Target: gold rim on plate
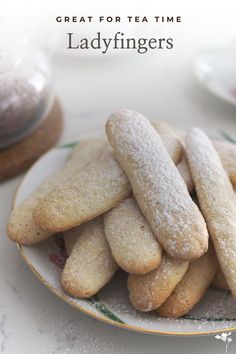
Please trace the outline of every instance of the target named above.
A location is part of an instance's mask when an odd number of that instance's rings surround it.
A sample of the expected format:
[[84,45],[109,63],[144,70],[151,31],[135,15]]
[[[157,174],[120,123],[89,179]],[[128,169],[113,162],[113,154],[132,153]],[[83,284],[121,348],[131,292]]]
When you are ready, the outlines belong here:
[[[203,332],[172,332],[156,330],[148,329],[139,326],[139,327],[132,325],[120,323],[116,322],[111,319],[96,315],[95,313],[86,309],[82,305],[76,304],[65,295],[56,288],[51,285],[37,270],[31,262],[25,253],[22,245],[17,243],[17,247],[23,259],[30,269],[36,276],[40,281],[46,287],[59,298],[68,304],[87,315],[105,323],[108,324],[131,331],[144,333],[174,336],[179,336],[184,337],[209,335],[231,331],[236,331],[236,327],[231,327],[218,330],[211,330]],[[39,161],[43,159],[53,150],[57,150],[57,148],[53,148],[41,156],[30,168],[26,173],[22,179],[17,187],[16,191],[14,195],[12,206],[14,208],[16,205],[16,199],[22,184],[31,171],[31,170]]]

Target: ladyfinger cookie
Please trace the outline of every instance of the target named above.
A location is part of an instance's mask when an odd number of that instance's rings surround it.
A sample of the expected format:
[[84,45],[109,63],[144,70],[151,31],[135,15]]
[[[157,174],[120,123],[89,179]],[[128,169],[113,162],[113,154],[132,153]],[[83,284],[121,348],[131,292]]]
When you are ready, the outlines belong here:
[[235,197],[232,186],[216,151],[207,136],[199,128],[194,128],[187,134],[186,141],[186,152],[191,172],[194,182],[200,208],[207,224],[209,233],[214,245],[219,263],[231,291],[234,296],[236,296],[236,223],[236,208]]
[[219,267],[213,279],[213,280],[211,284],[213,287],[218,288],[224,290],[229,290],[229,288],[224,275],[221,269]]
[[213,144],[220,157],[222,164],[224,168],[227,172],[232,184],[235,185],[236,183],[236,144],[231,143],[229,142],[219,141],[215,141]]
[[173,291],[176,286],[182,279],[188,267],[188,262],[184,261],[181,261],[169,258],[167,255],[163,255],[159,267],[151,272],[146,274],[140,275],[134,274],[130,274],[128,278],[128,288],[129,292],[130,300],[135,309],[142,311],[151,311],[156,309],[160,306],[166,301]]
[[164,317],[177,318],[182,316],[189,312],[201,299],[210,285],[215,274],[218,266],[218,264],[214,250],[212,246],[209,246],[208,251],[201,257],[195,261],[191,262],[184,276],[172,293],[168,299],[157,309],[157,313],[160,317]]
[[86,223],[81,230],[78,226],[78,237],[70,255],[67,260],[62,274],[61,283],[64,290],[72,296],[86,298],[96,294],[100,289],[106,285],[118,269],[118,265],[117,264],[112,256],[110,248],[104,234],[104,230],[102,218],[101,217]]
[[33,213],[34,221],[39,227],[48,232],[55,233],[55,232],[64,231],[81,224],[102,214],[116,205],[131,194],[131,187],[125,175],[119,166],[112,152],[107,147],[101,157],[89,164],[82,170],[77,173],[69,182],[64,184],[63,188],[56,190],[50,194],[38,204]]
[[104,215],[104,223],[105,235],[110,246],[112,254],[119,266],[129,273],[143,274],[151,271],[158,267],[161,260],[161,248],[158,242],[154,236],[149,226],[138,207],[134,199],[131,197],[126,199],[117,206]]
[[42,184],[37,190],[12,211],[8,225],[8,236],[14,241],[23,244],[31,245],[41,241],[50,236],[50,232],[44,231],[33,222],[32,213],[34,209],[38,204],[44,198],[54,189],[61,188],[75,172],[81,169],[92,160],[96,158],[100,153],[100,151],[105,144],[103,140],[99,139],[89,139],[80,142],[72,151],[71,155],[65,166]]
[[[213,145],[218,153],[221,160],[223,166],[226,171],[227,172],[232,184],[235,185],[236,183],[236,145],[232,143],[220,141],[215,141],[214,140]],[[183,154],[182,158],[178,164],[177,167],[179,171],[179,172],[184,180],[190,194],[194,191],[194,183],[192,178],[191,173],[186,156],[187,155]]]
[[[104,148],[104,155],[98,160],[93,162],[85,169],[77,174],[69,183],[65,184],[63,188],[48,195],[38,206],[34,212],[34,219],[36,224],[42,229],[52,233],[69,229],[101,214],[113,207],[131,194],[131,188],[127,178],[121,169],[112,153]],[[162,137],[163,141],[173,160],[178,161],[180,155],[183,151],[179,140],[174,133],[171,139],[171,129],[165,124],[165,133]],[[178,147],[176,152],[173,146]]]
[[178,163],[177,168],[186,185],[188,190],[190,194],[194,192],[194,183],[192,178],[190,169],[188,163],[187,158],[185,153],[184,153],[180,162]]
[[113,114],[109,119],[106,125],[106,130],[108,138],[113,148],[116,157],[121,167],[126,174],[131,184],[134,196],[142,212],[148,221],[155,236],[168,254],[174,258],[182,260],[192,260],[200,257],[208,249],[208,234],[205,222],[198,208],[192,200],[188,192],[185,184],[163,144],[159,135],[145,117],[136,112],[128,110],[123,110]]
[[153,126],[159,134],[162,140],[172,159],[175,164],[178,164],[180,161],[184,152],[184,149],[183,144],[180,139],[176,133],[171,127],[168,123],[159,120],[152,122]]
[[70,255],[73,248],[75,244],[79,234],[80,234],[84,225],[80,225],[79,227],[76,227],[66,231],[63,234],[64,243],[67,256],[69,256]]

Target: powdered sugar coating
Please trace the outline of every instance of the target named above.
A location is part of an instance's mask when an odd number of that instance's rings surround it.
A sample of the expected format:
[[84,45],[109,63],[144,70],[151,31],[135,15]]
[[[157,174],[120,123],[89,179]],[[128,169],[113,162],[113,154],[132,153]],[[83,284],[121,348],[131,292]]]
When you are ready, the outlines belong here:
[[113,114],[108,120],[106,128],[108,137],[114,150],[115,155],[130,181],[135,198],[139,206],[150,225],[155,235],[168,254],[173,257],[184,260],[191,260],[199,257],[207,250],[208,244],[208,234],[204,220],[199,210],[190,197],[185,184],[164,146],[159,135],[151,125],[147,119],[137,112],[127,110],[123,110]]
[[12,211],[8,225],[8,232],[9,236],[12,240],[21,244],[34,244],[43,240],[50,236],[50,232],[44,231],[34,223],[32,216],[33,211],[40,201],[56,188],[60,188],[72,177],[74,173],[81,169],[99,155],[105,143],[103,139],[88,139],[80,142],[72,151],[70,157],[63,168],[52,176],[39,186],[37,190],[17,207]]
[[[226,171],[227,172],[232,184],[235,185],[236,183],[236,146],[235,144],[223,141],[213,141],[213,145],[218,153],[221,160],[223,166]],[[184,180],[189,192],[192,193],[194,190],[194,183],[192,178],[191,173],[186,156],[185,152],[177,166],[179,172]]]
[[185,153],[184,153],[180,162],[178,163],[177,168],[186,185],[189,192],[189,193],[193,193],[194,191],[194,183],[192,178],[190,169],[188,163],[187,158]]
[[188,268],[188,262],[175,260],[170,258],[166,255],[163,255],[161,262],[158,268],[151,272],[146,274],[140,275],[133,274],[128,276],[128,287],[130,295],[130,300],[132,304],[137,310],[144,311],[151,311],[156,309],[164,303],[170,295],[178,283],[180,282]]
[[227,172],[232,184],[236,185],[236,145],[232,143],[223,141],[217,141],[213,142],[213,144],[220,157],[222,164],[224,168]]
[[[131,193],[131,188],[127,179],[109,148],[108,143],[103,150],[102,157],[91,164],[85,170],[71,178],[68,177],[69,182],[65,181],[63,188],[58,188],[55,192],[45,196],[45,201],[40,202],[34,214],[36,223],[44,230],[51,232],[55,232],[68,229],[97,216],[106,211],[121,201]],[[166,124],[162,124],[163,140],[173,159],[178,161],[182,153],[182,145],[178,138]],[[94,160],[97,157],[95,153]]]
[[193,128],[188,134],[186,138],[186,151],[188,160],[195,185],[197,195],[201,210],[206,220],[210,236],[212,238],[221,268],[225,276],[230,289],[235,297],[236,295],[236,208],[235,197],[232,186],[216,151],[207,136],[198,128]]
[[123,201],[116,207],[104,215],[104,221],[105,235],[111,248],[112,253],[119,266],[129,273],[143,274],[151,271],[158,267],[161,260],[161,248],[158,242],[154,236],[147,222],[138,207],[134,199],[131,197]]
[[164,145],[172,159],[175,164],[179,163],[182,157],[184,152],[184,148],[183,144],[181,140],[174,130],[173,130],[171,126],[165,122],[160,120],[158,120],[152,122],[153,127],[154,127],[160,136],[162,140]]
[[213,278],[217,270],[218,264],[213,247],[210,244],[208,251],[201,257],[195,261],[191,262],[182,280],[181,280],[165,303],[163,303],[157,311],[157,314],[162,317],[170,317],[177,318],[182,316],[189,312],[201,299],[210,285]]
[[110,248],[104,234],[104,231],[102,217],[101,217],[87,223],[83,226],[77,228],[78,236],[77,241],[76,241],[71,253],[66,262],[62,275],[62,285],[65,291],[74,296],[79,297],[89,297],[97,293],[111,278],[119,268],[111,254]]
[[104,149],[101,157],[89,164],[82,170],[77,173],[69,182],[64,184],[63,188],[56,190],[49,195],[40,203],[34,211],[34,222],[43,229],[53,232],[64,231],[88,221],[105,212],[116,205],[122,200],[131,194],[131,188],[125,175],[119,166],[112,152],[110,151],[109,146]]
[[64,232],[63,235],[65,248],[67,256],[69,256],[70,255],[75,244],[79,235],[82,231],[83,224],[82,226],[76,227]]

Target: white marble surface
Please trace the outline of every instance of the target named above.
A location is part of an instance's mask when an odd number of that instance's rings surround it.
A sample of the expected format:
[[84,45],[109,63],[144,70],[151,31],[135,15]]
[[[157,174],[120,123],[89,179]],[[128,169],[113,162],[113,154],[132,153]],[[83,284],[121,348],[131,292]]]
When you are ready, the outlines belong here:
[[[84,59],[67,58],[58,56],[54,58],[54,68],[56,76],[56,89],[65,110],[65,129],[62,140],[67,141],[91,131],[101,129],[106,118],[113,110],[122,107],[129,107],[141,111],[149,117],[165,119],[181,128],[196,125],[209,129],[224,130],[236,135],[236,108],[218,100],[199,86],[193,77],[192,68],[193,59],[197,49],[192,46],[186,55],[180,57],[181,45],[178,51],[167,56],[161,54],[155,57],[147,56],[124,56]],[[213,336],[193,338],[174,338],[133,333],[106,325],[86,316],[58,299],[39,282],[24,263],[19,254],[15,245],[8,240],[6,234],[6,225],[12,202],[13,195],[21,177],[18,177],[0,185],[0,235],[1,239],[0,254],[0,353],[15,354],[90,353],[150,353],[156,354],[211,353],[220,354],[225,353],[224,343],[216,340]],[[228,348],[228,353],[236,353],[236,334],[232,334],[233,341]]]

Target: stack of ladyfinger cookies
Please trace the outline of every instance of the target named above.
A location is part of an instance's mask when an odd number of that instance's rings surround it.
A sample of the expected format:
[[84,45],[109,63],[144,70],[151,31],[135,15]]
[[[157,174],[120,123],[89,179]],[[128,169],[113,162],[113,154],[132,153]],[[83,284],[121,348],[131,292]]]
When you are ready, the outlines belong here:
[[69,294],[76,297],[89,297],[95,294],[108,283],[120,267],[129,274],[127,284],[131,303],[135,309],[142,311],[156,311],[158,316],[176,318],[182,316],[192,309],[201,299],[210,285],[221,289],[230,290],[236,298],[236,198],[233,186],[236,182],[236,145],[227,142],[211,141],[201,129],[193,128],[181,139],[166,123],[160,121],[152,123],[139,113],[129,110],[121,110],[111,115],[106,124],[106,134],[108,139],[102,138],[82,141],[75,147],[63,168],[46,181],[28,198],[12,211],[8,226],[9,237],[18,244],[33,245],[58,232],[63,232],[66,251],[68,256],[61,278],[62,287]]

